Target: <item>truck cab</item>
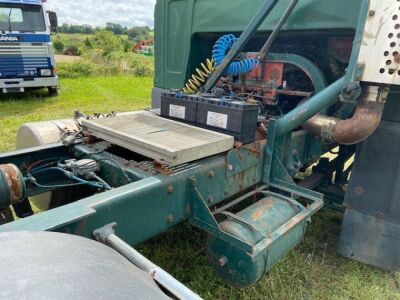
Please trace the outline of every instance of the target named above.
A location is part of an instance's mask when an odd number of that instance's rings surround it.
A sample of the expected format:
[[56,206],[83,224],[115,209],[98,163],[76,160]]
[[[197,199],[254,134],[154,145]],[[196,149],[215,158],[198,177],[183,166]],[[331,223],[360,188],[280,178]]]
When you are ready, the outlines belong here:
[[58,94],[59,79],[56,73],[54,53],[50,35],[51,31],[56,30],[57,26],[57,17],[55,13],[46,11],[44,1],[40,0],[0,0],[0,93],[7,93],[24,92],[30,89],[34,89],[47,88],[50,94],[54,95]]

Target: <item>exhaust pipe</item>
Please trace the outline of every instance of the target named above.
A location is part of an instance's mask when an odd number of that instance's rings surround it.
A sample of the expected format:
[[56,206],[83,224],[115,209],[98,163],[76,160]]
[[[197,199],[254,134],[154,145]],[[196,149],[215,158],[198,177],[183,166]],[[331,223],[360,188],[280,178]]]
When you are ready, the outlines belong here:
[[318,114],[307,121],[303,126],[308,131],[328,141],[346,145],[358,144],[366,139],[376,130],[380,123],[385,105],[390,90],[388,87],[368,86],[362,89],[363,91],[359,103],[352,118],[346,120],[342,120],[338,118]]

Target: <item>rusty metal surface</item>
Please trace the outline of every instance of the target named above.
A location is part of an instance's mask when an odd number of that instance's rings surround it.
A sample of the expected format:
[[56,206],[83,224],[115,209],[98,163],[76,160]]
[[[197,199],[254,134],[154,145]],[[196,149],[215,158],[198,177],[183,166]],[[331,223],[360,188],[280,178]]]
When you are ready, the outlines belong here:
[[[254,284],[267,272],[285,255],[302,241],[306,224],[298,222],[295,223],[290,223],[290,227],[286,232],[281,231],[282,235],[267,247],[258,255],[253,256],[235,247],[223,240],[211,235],[208,238],[208,256],[216,272],[223,278],[233,286],[242,288]],[[244,210],[236,214],[228,213],[223,214],[228,217],[224,222],[220,223],[221,230],[255,247],[260,243],[264,241],[270,241],[275,234],[276,230],[281,230],[280,226],[286,226],[291,218],[295,218],[299,212],[299,208],[295,207],[292,203],[272,196],[267,196]]]
[[371,135],[377,128],[381,120],[389,90],[385,88],[381,88],[369,86],[365,88],[355,112],[352,118],[345,120],[319,114],[307,121],[303,126],[307,130],[318,136],[330,141],[345,145],[351,145],[360,143]]
[[1,204],[8,202],[8,205],[16,203],[23,199],[25,192],[25,187],[23,178],[21,173],[15,165],[11,164],[4,165],[0,165],[0,170],[6,182],[6,186],[1,187],[2,191],[0,191],[0,195],[6,199],[0,199]]

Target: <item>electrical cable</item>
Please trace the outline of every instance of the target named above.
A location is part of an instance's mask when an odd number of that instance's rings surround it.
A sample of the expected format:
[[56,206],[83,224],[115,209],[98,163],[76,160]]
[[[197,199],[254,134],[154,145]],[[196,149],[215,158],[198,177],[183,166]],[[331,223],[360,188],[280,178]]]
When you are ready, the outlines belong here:
[[[76,176],[68,174],[69,173],[65,170],[61,168],[55,167],[49,167],[51,168],[37,170],[27,174],[32,183],[39,187],[48,188],[54,188],[69,187],[81,185],[88,185],[97,188],[104,188],[108,189],[109,185],[105,186],[101,181],[100,183],[84,180]],[[56,171],[61,173],[64,175],[69,179],[73,180],[77,182],[76,184],[56,185],[54,185],[48,186],[37,183],[36,178],[32,175],[37,175],[50,172],[52,171]]]
[[101,183],[104,187],[105,189],[109,190],[113,189],[112,188],[107,182],[97,175],[93,173],[91,174],[90,174],[93,178],[94,179],[95,179]]

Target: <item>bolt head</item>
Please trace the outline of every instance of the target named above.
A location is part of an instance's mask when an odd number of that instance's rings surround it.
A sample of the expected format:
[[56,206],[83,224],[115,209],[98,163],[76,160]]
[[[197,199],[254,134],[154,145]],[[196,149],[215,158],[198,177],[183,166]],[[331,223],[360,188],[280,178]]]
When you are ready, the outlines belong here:
[[170,224],[174,221],[174,216],[172,215],[168,215],[167,219],[167,223]]
[[356,186],[358,187],[355,187],[354,191],[357,196],[360,196],[364,194],[364,188],[360,186]]
[[219,258],[218,261],[219,266],[223,267],[227,265],[228,261],[228,259],[224,256],[223,256]]
[[174,189],[175,188],[171,185],[169,185],[167,189],[167,191],[169,194],[173,193]]

